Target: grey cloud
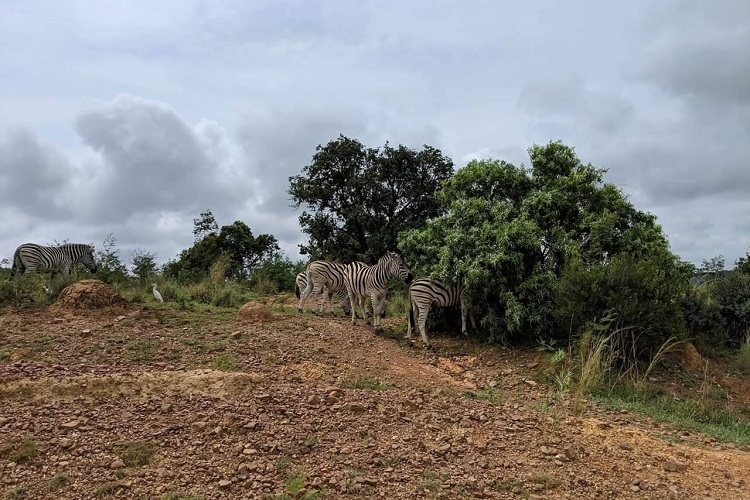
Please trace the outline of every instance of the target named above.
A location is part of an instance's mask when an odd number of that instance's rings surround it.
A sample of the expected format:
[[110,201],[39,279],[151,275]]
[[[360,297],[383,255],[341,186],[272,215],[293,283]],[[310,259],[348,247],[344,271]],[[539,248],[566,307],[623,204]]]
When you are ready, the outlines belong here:
[[561,136],[555,129],[559,128],[560,132],[573,126],[601,136],[608,136],[616,133],[632,121],[636,113],[635,107],[631,101],[611,91],[594,89],[578,78],[531,80],[524,85],[519,96],[518,104],[521,109],[539,118],[541,126],[551,129],[549,134],[552,138]]
[[750,3],[744,0],[721,0],[714,2],[694,1],[668,2],[659,19],[665,20],[669,15],[669,23],[654,24],[650,40],[645,49],[644,62],[636,73],[644,80],[655,85],[667,93],[687,99],[712,101],[717,104],[750,106],[750,60],[747,56],[747,48],[750,44]]
[[70,207],[63,203],[62,195],[69,184],[72,173],[71,167],[67,160],[51,146],[44,145],[29,130],[16,130],[5,133],[0,139],[0,196],[3,200],[3,204],[10,204],[30,215],[54,219],[63,218],[70,214]]
[[262,111],[245,115],[237,135],[247,162],[252,165],[259,181],[263,186],[261,211],[292,213],[295,221],[298,213],[291,210],[292,203],[288,194],[289,177],[301,174],[304,167],[310,163],[318,145],[323,145],[338,138],[340,134],[359,140],[367,147],[380,147],[388,140],[393,145],[400,143],[419,149],[424,144],[436,145],[438,141],[438,131],[432,127],[418,127],[402,122],[397,114],[392,115],[353,108],[335,108],[324,109],[310,107],[306,109]]
[[[121,221],[136,213],[164,210],[196,214],[208,205],[230,206],[238,201],[253,197],[246,189],[252,185],[252,173],[237,163],[219,127],[209,123],[192,126],[170,108],[161,104],[130,96],[123,95],[82,115],[78,120],[76,128],[84,143],[100,153],[103,163],[96,179],[96,195],[92,202],[94,208],[90,211],[100,220]],[[228,175],[232,181],[231,189],[227,189],[224,180]]]

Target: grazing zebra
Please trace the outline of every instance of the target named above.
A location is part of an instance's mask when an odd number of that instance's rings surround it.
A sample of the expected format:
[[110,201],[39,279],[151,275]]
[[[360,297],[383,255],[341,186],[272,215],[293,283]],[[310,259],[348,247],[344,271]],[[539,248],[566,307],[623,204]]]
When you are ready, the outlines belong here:
[[[295,294],[298,299],[300,298],[302,293],[307,287],[308,281],[306,272],[301,272],[296,276],[295,283]],[[345,290],[341,289],[336,293],[339,297],[341,306],[347,316],[350,313],[349,298]],[[328,293],[327,287],[324,286],[322,290],[321,307],[322,310],[324,304],[327,299],[333,311],[332,300],[332,294]]]
[[375,265],[357,268],[350,266],[346,275],[346,285],[352,307],[352,323],[356,324],[356,306],[364,298],[369,296],[372,302],[373,316],[373,326],[377,328],[380,324],[380,319],[389,279],[394,277],[408,282],[412,280],[412,275],[400,255],[394,252],[387,252]]
[[26,243],[19,246],[14,253],[11,271],[11,278],[14,278],[14,294],[16,290],[16,282],[25,272],[50,272],[49,288],[51,291],[54,274],[61,273],[66,279],[77,263],[83,264],[95,274],[97,267],[94,256],[94,249],[93,245],[69,243],[57,246],[43,246],[30,243]]
[[[305,301],[310,295],[317,296],[326,288],[330,294],[345,290],[344,277],[345,266],[339,263],[320,260],[309,263],[306,270],[307,281],[307,285],[305,289],[301,294],[298,309],[300,313],[305,313]],[[320,311],[322,313],[324,304],[322,301]]]
[[440,307],[461,306],[462,324],[462,334],[468,335],[466,320],[468,314],[473,329],[476,329],[475,319],[464,300],[465,288],[457,284],[451,287],[447,287],[440,281],[425,277],[413,281],[409,288],[409,320],[406,338],[411,340],[416,316],[424,347],[431,347],[426,333],[426,323],[429,312],[432,306]]

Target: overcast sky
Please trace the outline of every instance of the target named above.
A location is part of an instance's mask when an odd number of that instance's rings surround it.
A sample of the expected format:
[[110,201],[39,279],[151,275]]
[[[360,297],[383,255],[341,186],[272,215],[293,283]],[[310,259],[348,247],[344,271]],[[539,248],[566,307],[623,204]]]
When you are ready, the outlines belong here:
[[286,254],[297,260],[302,234],[287,192],[288,176],[299,174],[318,146],[343,134],[376,148],[386,143],[438,147],[461,167],[470,159],[491,157],[527,164],[526,148],[556,139],[575,147],[581,160],[609,170],[605,180],[619,184],[639,209],[656,213],[676,253],[694,263],[722,253],[730,265],[750,248],[750,0],[512,1],[315,1],[311,0],[225,1],[0,1],[0,258],[10,258],[19,243],[89,242],[98,245],[112,232],[125,261],[136,248],[155,253],[162,263],[192,244],[192,219],[210,208],[221,226],[244,220],[255,234],[274,233]]

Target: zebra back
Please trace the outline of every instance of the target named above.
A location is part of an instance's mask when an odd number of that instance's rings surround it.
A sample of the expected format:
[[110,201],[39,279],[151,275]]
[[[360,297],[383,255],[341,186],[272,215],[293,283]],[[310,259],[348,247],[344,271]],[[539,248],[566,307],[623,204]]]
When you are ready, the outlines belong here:
[[458,284],[448,287],[442,282],[428,277],[424,277],[413,281],[409,287],[409,292],[410,300],[418,305],[419,309],[428,308],[434,305],[437,307],[451,307],[459,304],[464,293],[464,288]]
[[345,289],[344,278],[344,273],[345,269],[343,264],[321,260],[311,262],[307,267],[306,272],[306,280],[312,280],[314,284],[328,287],[329,291],[336,292]]

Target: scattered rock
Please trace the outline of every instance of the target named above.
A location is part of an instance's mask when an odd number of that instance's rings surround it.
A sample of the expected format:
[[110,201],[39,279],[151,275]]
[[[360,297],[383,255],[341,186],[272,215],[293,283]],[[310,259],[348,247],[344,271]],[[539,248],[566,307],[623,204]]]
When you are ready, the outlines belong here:
[[686,465],[681,463],[670,460],[664,463],[664,470],[669,472],[673,472],[685,470],[686,469]]
[[67,429],[74,429],[80,426],[81,424],[80,420],[74,420],[68,421],[66,422],[61,424],[60,427]]

